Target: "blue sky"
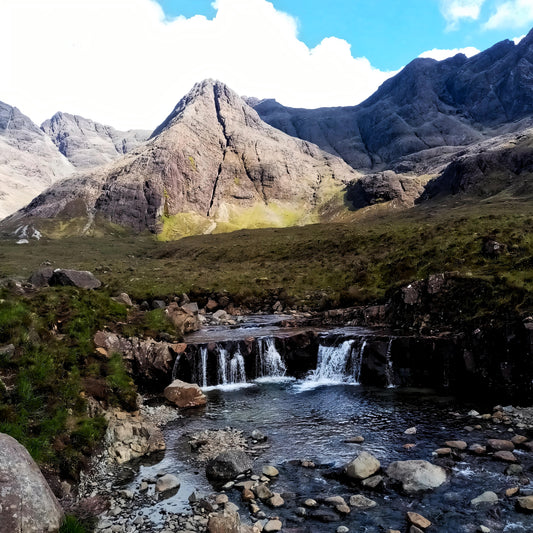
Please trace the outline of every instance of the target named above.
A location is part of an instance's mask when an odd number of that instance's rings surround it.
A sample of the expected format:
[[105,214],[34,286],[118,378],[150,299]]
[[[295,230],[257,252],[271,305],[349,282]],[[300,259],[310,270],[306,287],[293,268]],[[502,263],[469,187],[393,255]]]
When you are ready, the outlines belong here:
[[320,0],[0,0],[0,58],[2,62],[0,81],[0,100],[17,107],[38,123],[60,111],[76,114],[122,129],[135,128],[153,129],[168,115],[179,100],[199,81],[210,77],[222,81],[241,95],[275,99],[286,106],[307,108],[356,105],[366,99],[386,80],[420,54],[440,60],[463,51],[468,57],[506,38],[517,38],[528,32],[533,23],[533,0]]
[[[496,0],[481,2],[479,17],[475,20],[469,17],[459,18],[453,28],[445,17],[447,7],[453,11],[453,2],[442,2],[438,0],[338,0],[327,2],[320,0],[271,0],[274,7],[295,17],[299,21],[298,37],[312,49],[325,38],[333,36],[348,41],[352,46],[352,55],[367,57],[374,67],[384,70],[396,70],[427,50],[472,47],[483,50],[504,39],[517,37],[527,33],[532,22],[527,16],[515,18],[517,24],[508,22],[493,28],[486,28],[485,24],[505,2]],[[181,15],[188,17],[199,14],[212,18],[217,14],[212,0],[157,0],[169,18]],[[461,10],[477,3],[456,1],[456,9]],[[533,0],[524,2],[533,5]]]

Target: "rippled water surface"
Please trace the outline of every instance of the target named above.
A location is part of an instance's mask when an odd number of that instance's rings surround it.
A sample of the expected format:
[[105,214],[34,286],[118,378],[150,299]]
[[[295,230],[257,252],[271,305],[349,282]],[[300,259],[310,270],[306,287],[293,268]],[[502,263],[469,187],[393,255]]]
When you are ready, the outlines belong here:
[[[452,398],[437,396],[427,391],[371,388],[354,385],[333,385],[327,386],[286,379],[277,381],[262,380],[245,388],[213,389],[206,391],[209,400],[206,408],[191,412],[165,429],[168,448],[162,463],[142,467],[133,486],[144,477],[151,477],[161,470],[176,473],[183,483],[177,494],[146,511],[152,515],[163,509],[176,512],[187,508],[187,498],[194,488],[208,493],[213,490],[206,481],[203,467],[197,463],[189,448],[187,435],[197,431],[230,427],[242,430],[248,436],[255,428],[267,435],[269,446],[255,462],[258,473],[264,463],[275,464],[280,471],[279,479],[273,483],[273,490],[286,494],[286,506],[268,514],[279,514],[287,527],[300,527],[301,531],[332,532],[342,523],[354,531],[381,532],[390,528],[405,531],[405,512],[411,510],[421,513],[435,523],[430,531],[475,531],[482,523],[494,531],[518,532],[533,531],[533,518],[514,511],[514,502],[501,496],[505,489],[518,484],[518,479],[504,475],[505,465],[487,457],[479,458],[467,454],[450,469],[449,481],[435,491],[412,497],[403,496],[393,489],[371,492],[340,482],[335,470],[352,459],[362,450],[374,453],[385,467],[394,460],[419,459],[433,460],[432,452],[447,440],[463,439],[469,444],[493,437],[502,437],[507,428],[503,425],[481,431],[467,432],[463,426],[474,422],[465,416],[471,406],[456,403]],[[305,498],[312,497],[316,499],[333,495],[348,496],[361,493],[377,501],[378,506],[365,512],[354,511],[347,517],[330,524],[296,517],[294,510]],[[469,500],[490,489],[501,497],[497,506],[473,509]],[[230,498],[241,507],[243,519],[248,519],[246,506],[240,502],[238,492],[229,492]],[[312,460],[318,465],[318,469],[305,469],[295,462],[303,459]],[[363,444],[348,444],[343,440],[358,435],[366,437]],[[524,452],[517,452],[529,475],[530,457]],[[404,430],[415,425],[418,432],[413,436],[404,435]],[[522,495],[533,492],[531,484],[521,486]],[[402,447],[408,443],[417,445],[410,450]]]

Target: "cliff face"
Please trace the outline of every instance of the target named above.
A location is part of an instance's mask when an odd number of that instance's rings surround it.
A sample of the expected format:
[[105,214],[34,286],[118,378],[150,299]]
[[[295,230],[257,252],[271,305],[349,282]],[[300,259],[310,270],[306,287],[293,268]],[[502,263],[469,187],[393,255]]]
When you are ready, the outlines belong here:
[[231,230],[246,227],[283,226],[320,220],[321,213],[335,203],[342,205],[342,189],[344,184],[358,178],[358,174],[341,160],[300,139],[293,138],[264,123],[253,109],[223,83],[207,80],[197,85],[181,100],[168,118],[154,132],[148,142],[139,146],[115,162],[65,181],[51,188],[10,219],[8,223],[49,218],[92,217],[140,231],[162,232],[168,238],[194,233]]
[[324,108],[312,110],[287,108],[272,100],[254,102],[254,107],[264,121],[283,131],[315,143],[326,151],[340,156],[353,167],[379,170],[389,166],[406,155],[446,146],[461,146],[476,142],[503,130],[518,130],[530,124],[533,111],[533,30],[517,46],[511,41],[504,41],[469,59],[462,54],[440,62],[430,59],[416,59],[395,76],[384,83],[369,99],[357,106],[338,108]]
[[103,125],[81,116],[58,112],[52,118],[47,120],[41,125],[41,129],[48,135],[59,150],[77,169],[86,169],[110,162],[114,160],[135,148],[149,137],[150,131],[140,130],[119,131],[110,126]]
[[6,216],[27,203],[44,189],[56,181],[72,174],[74,168],[65,157],[61,155],[49,138],[26,116],[16,108],[0,102],[0,219]]

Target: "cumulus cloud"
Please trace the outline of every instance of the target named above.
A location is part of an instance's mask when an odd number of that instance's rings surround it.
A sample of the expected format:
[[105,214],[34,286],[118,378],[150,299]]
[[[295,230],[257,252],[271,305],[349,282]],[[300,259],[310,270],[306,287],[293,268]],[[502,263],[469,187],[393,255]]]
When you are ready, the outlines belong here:
[[503,3],[497,7],[495,11],[484,25],[486,29],[515,28],[522,28],[530,25],[533,21],[533,2],[530,0],[511,0]]
[[424,58],[430,58],[438,60],[438,61],[443,60],[461,53],[468,57],[471,57],[481,52],[480,50],[474,47],[464,47],[466,48],[444,49],[433,49],[422,53],[417,57]]
[[525,33],[524,35],[517,37],[516,37],[512,39],[515,45],[519,44],[526,36]]
[[447,29],[452,30],[457,28],[460,21],[464,19],[478,20],[481,12],[481,9],[486,0],[440,0],[440,4],[441,12],[448,24]]
[[168,20],[161,8],[154,0],[0,0],[0,19],[3,23],[0,35],[0,53],[3,65],[0,80],[0,99],[18,107],[36,121],[41,121],[59,110],[79,114],[121,128],[139,127],[152,128],[164,119],[176,103],[196,82],[209,77],[221,80],[240,93],[262,98],[273,97],[288,106],[312,107],[356,104],[374,92],[380,84],[393,74],[373,68],[367,58],[353,57],[349,43],[331,36],[310,50],[298,37],[297,21],[292,17],[277,10],[267,0],[216,0],[213,4],[217,15],[211,20],[203,16],[183,17]]

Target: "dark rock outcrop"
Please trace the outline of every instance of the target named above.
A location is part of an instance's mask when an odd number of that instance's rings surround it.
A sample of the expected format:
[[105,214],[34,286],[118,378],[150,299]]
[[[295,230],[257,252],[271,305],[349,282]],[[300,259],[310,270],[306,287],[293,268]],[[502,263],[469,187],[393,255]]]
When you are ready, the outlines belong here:
[[533,86],[533,32],[530,32],[517,46],[511,41],[503,41],[469,59],[461,54],[443,61],[428,59],[416,59],[395,76],[387,81],[366,101],[354,107],[322,108],[313,110],[286,108],[271,99],[252,103],[263,120],[283,131],[314,143],[333,154],[338,155],[355,168],[377,169],[389,165],[403,156],[440,147],[466,145],[481,140],[500,128],[519,130],[531,122],[533,107],[531,93]]
[[48,283],[53,286],[55,285],[64,286],[73,286],[85,289],[98,289],[102,284],[90,271],[82,271],[67,269],[55,269]]
[[209,479],[223,482],[233,480],[239,475],[252,469],[253,465],[252,461],[244,451],[235,449],[223,452],[214,459],[208,462],[206,469],[206,474]]
[[7,533],[32,533],[55,532],[59,530],[64,513],[38,467],[25,448],[10,436],[0,433],[0,530]]

